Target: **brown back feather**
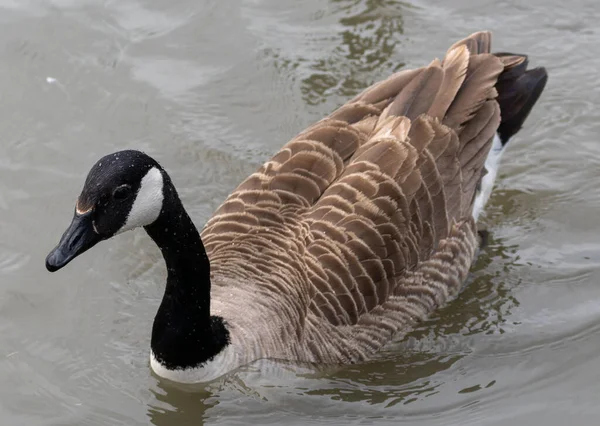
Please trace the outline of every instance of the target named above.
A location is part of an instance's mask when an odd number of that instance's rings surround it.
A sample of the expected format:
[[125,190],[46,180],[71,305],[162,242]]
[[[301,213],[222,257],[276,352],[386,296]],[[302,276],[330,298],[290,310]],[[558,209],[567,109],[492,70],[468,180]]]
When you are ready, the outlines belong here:
[[[402,71],[367,89],[349,102],[293,139],[231,194],[207,224],[202,233],[214,274],[235,277],[269,297],[286,301],[280,306],[290,306],[298,323],[306,326],[306,349],[317,359],[326,359],[326,354],[314,355],[323,339],[323,320],[332,327],[361,325],[366,346],[374,345],[386,328],[386,318],[396,315],[405,318],[389,328],[393,331],[412,318],[428,312],[458,291],[456,283],[463,279],[472,259],[474,226],[470,218],[475,189],[500,118],[495,85],[502,70],[518,66],[518,59],[490,55],[491,35],[483,31],[452,45],[443,61],[436,60],[424,68]],[[392,307],[403,304],[403,312]],[[367,325],[377,323],[377,331]]]

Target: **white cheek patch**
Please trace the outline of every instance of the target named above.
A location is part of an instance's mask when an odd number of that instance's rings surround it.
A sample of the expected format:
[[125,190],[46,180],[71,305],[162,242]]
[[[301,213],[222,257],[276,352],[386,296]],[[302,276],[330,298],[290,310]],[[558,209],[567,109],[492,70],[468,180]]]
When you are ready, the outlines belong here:
[[126,222],[117,233],[118,234],[135,228],[152,224],[158,217],[162,209],[163,203],[163,178],[162,174],[158,168],[152,167],[143,178],[135,199],[126,221]]

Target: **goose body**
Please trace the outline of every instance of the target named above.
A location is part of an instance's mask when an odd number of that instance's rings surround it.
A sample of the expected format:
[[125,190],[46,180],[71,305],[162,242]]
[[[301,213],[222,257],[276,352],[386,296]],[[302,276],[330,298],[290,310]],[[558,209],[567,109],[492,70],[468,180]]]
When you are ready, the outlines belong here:
[[78,200],[73,221],[45,262],[49,271],[57,270],[100,241],[142,225],[162,251],[168,272],[165,294],[154,321],[151,340],[151,367],[159,376],[179,382],[206,382],[255,360],[267,358],[324,364],[357,363],[371,358],[393,337],[399,337],[457,294],[468,273],[478,245],[476,220],[489,197],[504,144],[518,131],[544,88],[547,77],[544,68],[528,70],[526,56],[490,53],[490,33],[479,32],[451,46],[443,60],[435,60],[424,68],[402,71],[370,87],[324,119],[299,134],[232,192],[199,233],[184,209],[169,175],[155,160],[138,151],[121,151],[104,157],[91,169]]

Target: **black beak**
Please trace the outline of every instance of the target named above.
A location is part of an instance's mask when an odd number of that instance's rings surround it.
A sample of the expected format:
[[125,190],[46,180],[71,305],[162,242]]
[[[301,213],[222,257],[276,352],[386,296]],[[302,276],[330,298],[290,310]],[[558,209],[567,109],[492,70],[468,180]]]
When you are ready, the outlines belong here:
[[59,243],[49,254],[46,259],[46,267],[48,271],[53,272],[58,270],[65,266],[74,258],[88,250],[102,240],[104,239],[95,232],[92,220],[92,212],[81,215],[75,214],[70,225],[61,238]]

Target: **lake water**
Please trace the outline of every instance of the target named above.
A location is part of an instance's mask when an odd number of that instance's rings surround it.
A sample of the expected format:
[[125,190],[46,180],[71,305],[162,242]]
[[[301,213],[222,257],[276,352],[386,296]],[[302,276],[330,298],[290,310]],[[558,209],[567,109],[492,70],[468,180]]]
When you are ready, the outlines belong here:
[[[418,1],[370,0],[205,0],[0,0],[0,425],[155,425],[278,424],[545,425],[596,425],[600,410],[600,72],[600,9],[593,0],[446,0]],[[529,53],[532,65],[547,66],[550,76],[547,88],[524,128],[505,154],[497,187],[482,223],[492,232],[490,245],[474,267],[469,284],[459,298],[397,344],[378,361],[323,374],[293,366],[268,364],[248,368],[202,388],[183,388],[159,381],[148,366],[150,328],[164,288],[165,270],[158,250],[141,230],[101,244],[58,273],[48,274],[43,262],[70,220],[74,203],[89,167],[103,154],[126,148],[142,149],[158,159],[171,174],[193,219],[201,227],[230,190],[295,134],[373,82],[401,68],[425,65],[457,40],[481,28],[494,31],[494,50]]]

